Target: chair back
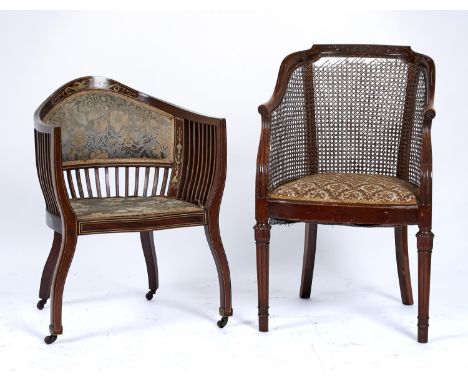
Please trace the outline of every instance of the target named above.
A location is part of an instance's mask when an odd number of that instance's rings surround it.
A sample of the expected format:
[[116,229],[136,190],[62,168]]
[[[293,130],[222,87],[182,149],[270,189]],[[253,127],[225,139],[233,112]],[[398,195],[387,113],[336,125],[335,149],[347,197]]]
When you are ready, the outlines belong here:
[[419,186],[423,121],[428,99],[428,91],[431,75],[425,57],[414,52],[408,47],[356,45],[316,45],[311,50],[297,53],[287,57],[283,63],[278,82],[284,81],[283,91],[278,83],[282,97],[271,113],[269,164],[269,190],[285,182],[315,173],[359,173],[395,176]]

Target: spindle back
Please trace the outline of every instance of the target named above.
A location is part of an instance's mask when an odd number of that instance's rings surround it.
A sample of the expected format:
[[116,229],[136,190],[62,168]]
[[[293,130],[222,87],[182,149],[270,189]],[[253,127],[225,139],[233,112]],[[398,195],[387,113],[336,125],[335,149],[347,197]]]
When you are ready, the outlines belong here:
[[137,99],[137,93],[121,85],[105,86],[105,82],[92,85],[88,79],[82,79],[67,87],[51,99],[51,107],[43,117],[45,123],[61,127],[62,151],[62,165],[68,193],[70,198],[81,198],[131,196],[146,196],[167,195],[174,161],[175,119],[172,115]]
[[[116,81],[101,77],[82,77],[65,84],[52,94],[36,111],[35,122],[36,161],[38,173],[48,212],[58,216],[60,209],[55,198],[53,168],[57,168],[57,163],[51,163],[52,146],[62,151],[53,157],[62,159],[59,166],[63,173],[55,182],[63,183],[64,192],[72,199],[85,198],[166,196],[172,197],[209,208],[212,203],[219,202],[219,190],[224,186],[226,153],[225,120],[201,115],[179,107],[132,89]],[[60,139],[57,144],[53,143],[52,130]]]

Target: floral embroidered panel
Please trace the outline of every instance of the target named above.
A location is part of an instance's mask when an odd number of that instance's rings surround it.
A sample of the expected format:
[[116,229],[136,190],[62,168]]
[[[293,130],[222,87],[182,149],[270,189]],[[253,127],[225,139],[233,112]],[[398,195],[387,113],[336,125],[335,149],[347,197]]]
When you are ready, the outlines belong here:
[[147,104],[142,103],[120,94],[103,90],[88,90],[68,97],[52,108],[45,118],[45,123],[61,126],[62,140],[62,161],[67,162],[85,163],[97,161],[101,162],[130,159],[148,159],[152,162],[172,164],[173,160],[174,136],[174,120],[173,116]]

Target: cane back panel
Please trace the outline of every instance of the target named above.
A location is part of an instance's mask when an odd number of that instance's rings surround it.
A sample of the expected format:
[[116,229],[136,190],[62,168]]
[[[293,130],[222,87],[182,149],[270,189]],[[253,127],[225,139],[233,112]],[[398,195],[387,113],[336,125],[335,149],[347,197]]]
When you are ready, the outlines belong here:
[[365,57],[323,57],[315,61],[303,62],[294,69],[289,79],[287,89],[281,102],[271,114],[269,164],[269,191],[286,182],[316,173],[355,173],[389,175],[408,181],[419,187],[423,118],[426,102],[427,78],[419,64],[408,62],[401,58],[371,57],[367,53]]

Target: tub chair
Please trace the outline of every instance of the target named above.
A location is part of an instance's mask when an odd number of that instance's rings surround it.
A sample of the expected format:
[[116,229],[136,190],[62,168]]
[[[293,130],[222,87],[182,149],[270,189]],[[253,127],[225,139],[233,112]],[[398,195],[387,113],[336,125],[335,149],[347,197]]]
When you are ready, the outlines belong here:
[[46,223],[54,231],[52,246],[42,274],[37,307],[42,310],[50,296],[51,314],[50,335],[45,337],[45,342],[50,345],[62,331],[62,304],[65,281],[72,261],[78,237],[82,235],[121,232],[139,232],[148,275],[149,290],[145,297],[150,301],[158,288],[158,272],[153,231],[171,228],[203,226],[218,272],[220,290],[219,327],[224,327],[232,314],[230,272],[220,235],[218,219],[226,173],[226,131],[225,120],[199,115],[139,92],[113,80],[99,77],[83,77],[67,83],[52,94],[35,112],[35,147],[37,171],[46,207]]
[[433,234],[431,230],[432,190],[431,124],[435,114],[433,106],[435,79],[435,64],[429,57],[412,51],[409,47],[365,45],[314,45],[311,49],[291,54],[282,62],[274,91],[270,100],[258,108],[262,121],[257,163],[256,186],[256,224],[254,228],[257,253],[259,331],[268,331],[269,244],[271,224],[305,222],[305,242],[300,297],[309,299],[314,267],[318,224],[337,224],[361,227],[394,227],[397,266],[402,302],[408,305],[413,304],[407,245],[407,225],[417,225],[418,277],[418,342],[428,342],[430,268]]

